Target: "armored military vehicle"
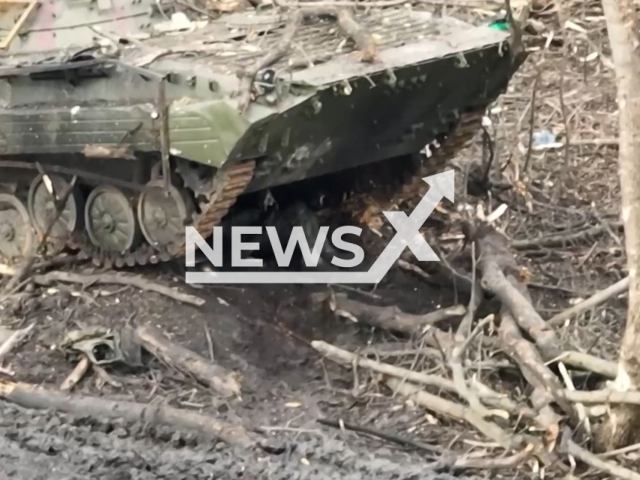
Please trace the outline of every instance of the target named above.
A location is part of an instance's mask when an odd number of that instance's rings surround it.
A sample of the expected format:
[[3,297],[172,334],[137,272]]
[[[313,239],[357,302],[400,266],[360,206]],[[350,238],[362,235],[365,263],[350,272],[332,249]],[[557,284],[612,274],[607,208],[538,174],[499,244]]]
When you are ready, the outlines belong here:
[[26,256],[43,235],[51,252],[71,247],[101,264],[133,265],[170,259],[184,252],[184,226],[193,224],[204,237],[218,224],[241,195],[365,165],[374,170],[378,162],[418,152],[435,139],[450,151],[465,144],[478,129],[485,107],[503,91],[522,59],[510,49],[507,32],[487,27],[477,27],[405,6],[362,8],[319,10],[312,3],[286,7],[247,7],[242,11],[220,14],[185,0],[7,0],[0,5],[0,173],[0,256],[7,260]]

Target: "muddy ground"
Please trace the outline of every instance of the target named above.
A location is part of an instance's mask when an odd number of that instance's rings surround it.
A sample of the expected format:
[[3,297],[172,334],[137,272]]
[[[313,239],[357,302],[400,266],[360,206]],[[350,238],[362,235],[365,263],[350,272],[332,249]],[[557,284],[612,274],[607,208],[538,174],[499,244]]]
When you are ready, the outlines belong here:
[[[48,297],[35,300],[34,313],[19,315],[37,324],[37,334],[10,360],[18,380],[56,386],[71,372],[74,364],[53,348],[68,330],[95,324],[119,329],[128,322],[149,322],[171,335],[173,340],[209,357],[205,328],[210,332],[216,362],[243,375],[242,399],[223,400],[191,380],[156,363],[144,368],[109,368],[110,375],[123,386],[95,385],[96,375],[86,378],[76,391],[147,403],[154,402],[198,410],[263,433],[273,444],[284,448],[281,454],[256,453],[254,457],[234,456],[230,447],[158,427],[75,419],[49,413],[35,413],[3,403],[1,460],[5,473],[18,478],[161,478],[417,478],[424,470],[424,455],[318,424],[318,418],[337,419],[375,427],[392,434],[409,430],[424,437],[426,443],[440,444],[447,439],[438,425],[431,431],[422,411],[355,384],[353,376],[334,364],[324,361],[307,343],[320,339],[355,350],[390,336],[336,317],[326,305],[313,297],[326,292],[328,288],[251,286],[247,287],[205,287],[191,290],[208,301],[202,309],[182,304],[156,294],[118,288],[91,288],[81,294],[49,290]],[[386,303],[404,303],[414,311],[429,311],[451,303],[450,291],[432,288],[398,270],[373,293]],[[144,275],[169,283],[181,284],[170,266],[148,268]],[[350,293],[368,302],[372,296]]]
[[[77,393],[164,404],[200,411],[257,432],[279,448],[274,452],[239,453],[224,444],[157,426],[93,420],[45,412],[32,412],[0,401],[0,477],[21,479],[134,478],[358,479],[453,478],[429,453],[368,436],[318,424],[317,419],[341,420],[447,448],[455,455],[485,453],[492,448],[466,426],[431,416],[427,411],[392,394],[375,375],[361,369],[355,373],[324,359],[308,345],[311,340],[324,340],[349,350],[415,348],[412,342],[338,316],[319,298],[333,290],[370,304],[395,305],[408,312],[425,313],[457,303],[454,292],[444,284],[439,287],[396,267],[375,290],[360,293],[338,287],[282,286],[211,287],[193,288],[184,285],[181,265],[172,264],[135,270],[149,279],[171,284],[206,299],[205,307],[198,308],[131,288],[92,286],[85,288],[56,285],[19,305],[5,306],[1,313],[3,326],[20,327],[36,323],[34,333],[4,364],[16,372],[12,379],[57,387],[76,364],[54,348],[68,330],[95,324],[115,328],[149,321],[171,335],[172,339],[209,358],[210,352],[205,329],[211,334],[215,361],[243,375],[242,398],[224,400],[183,375],[154,360],[144,368],[106,367],[119,386],[104,384],[95,373],[85,378],[76,389]],[[490,110],[495,153],[492,179],[509,184],[509,190],[458,199],[458,211],[467,203],[474,212],[480,203],[488,212],[504,201],[510,208],[497,225],[514,241],[528,241],[543,235],[575,233],[604,222],[616,223],[620,214],[615,144],[589,144],[590,139],[616,137],[613,73],[607,65],[606,33],[597,2],[568,3],[574,23],[588,30],[588,42],[581,32],[564,32],[572,42],[564,53],[552,13],[538,13],[543,36],[556,29],[548,47],[533,53],[507,91]],[[545,319],[626,275],[622,231],[609,229],[605,233],[552,248],[517,249],[518,263],[525,267],[535,306]],[[626,303],[623,296],[584,314],[558,329],[565,343],[610,360],[616,358]],[[494,387],[522,394],[527,388],[524,383],[513,386],[510,370],[478,369],[478,374]],[[470,163],[480,164],[487,151],[479,135],[472,146],[451,162],[460,180]],[[532,132],[551,132],[561,143],[570,131],[572,140],[583,140],[567,149],[557,147],[528,151]],[[407,354],[397,362],[409,368],[448,375],[446,370],[419,355]],[[516,471],[482,473],[482,478],[539,478],[539,473],[527,465]],[[456,221],[456,210],[445,206],[435,229]],[[558,71],[566,71],[562,80],[564,106],[560,104]],[[460,244],[438,243],[449,254]],[[531,118],[532,96],[536,89],[536,114]],[[599,56],[585,60],[596,45]],[[454,472],[469,479],[477,472]],[[496,352],[489,360],[499,362],[502,357]]]

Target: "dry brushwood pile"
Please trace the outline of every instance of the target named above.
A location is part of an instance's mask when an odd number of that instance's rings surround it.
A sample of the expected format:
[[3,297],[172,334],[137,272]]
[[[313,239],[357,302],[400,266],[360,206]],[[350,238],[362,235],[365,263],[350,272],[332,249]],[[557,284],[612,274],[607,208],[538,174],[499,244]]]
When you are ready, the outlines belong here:
[[[599,1],[531,1],[522,31],[529,57],[499,100],[490,107],[473,145],[459,154],[448,167],[456,170],[456,203],[442,201],[422,230],[442,262],[418,263],[408,249],[379,286],[224,286],[192,288],[179,283],[184,271],[172,264],[121,272],[94,269],[71,255],[45,259],[34,256],[19,266],[0,265],[0,472],[11,478],[354,478],[503,478],[640,479],[640,435],[625,448],[612,449],[598,441],[598,429],[617,404],[640,405],[640,392],[614,390],[620,339],[625,323],[627,279],[617,171],[617,112],[614,76],[604,17]],[[400,208],[410,212],[428,187],[417,178],[404,185],[392,199],[366,195],[351,199],[344,207],[366,232],[368,254],[375,255],[394,233],[380,212]],[[424,0],[413,6],[479,23],[493,20],[502,2]],[[227,2],[183,2],[210,15],[240,7]],[[311,2],[317,8],[333,8],[356,2]],[[370,8],[407,2],[357,2]]]

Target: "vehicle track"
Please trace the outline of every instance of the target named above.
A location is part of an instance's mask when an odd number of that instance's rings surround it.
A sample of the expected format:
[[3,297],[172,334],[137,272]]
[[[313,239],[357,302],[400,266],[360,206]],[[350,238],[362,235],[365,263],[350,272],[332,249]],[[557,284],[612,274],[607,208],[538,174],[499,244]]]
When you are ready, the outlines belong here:
[[31,480],[112,479],[116,480],[159,479],[271,479],[276,480],[295,479],[316,480],[339,479],[353,480],[368,479],[411,479],[452,480],[456,477],[446,474],[425,474],[424,464],[419,458],[402,452],[394,453],[390,449],[369,448],[356,436],[353,447],[342,440],[331,438],[333,431],[307,440],[297,439],[285,453],[276,455],[263,452],[239,453],[224,444],[200,440],[191,433],[182,433],[167,428],[110,421],[103,422],[56,413],[28,410],[0,401],[0,478]]

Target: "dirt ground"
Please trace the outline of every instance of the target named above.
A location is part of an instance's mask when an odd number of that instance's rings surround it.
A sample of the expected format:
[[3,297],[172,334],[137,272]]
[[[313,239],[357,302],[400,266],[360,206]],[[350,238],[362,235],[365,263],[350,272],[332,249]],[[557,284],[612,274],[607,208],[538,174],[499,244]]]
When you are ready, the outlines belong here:
[[[422,422],[423,413],[396,400],[371,392],[360,393],[354,377],[330,362],[323,361],[307,342],[318,339],[355,349],[380,340],[381,334],[338,318],[312,296],[328,288],[253,286],[245,287],[206,287],[192,291],[208,301],[202,308],[181,304],[157,294],[143,293],[133,289],[95,288],[80,296],[49,290],[49,297],[40,300],[32,315],[19,316],[37,324],[37,335],[10,360],[19,380],[58,386],[74,367],[59,351],[51,349],[69,329],[93,325],[117,329],[130,322],[149,322],[171,335],[171,339],[208,357],[209,351],[205,330],[210,332],[216,362],[243,375],[242,399],[222,400],[193,381],[154,363],[140,370],[110,369],[111,376],[123,387],[96,386],[96,376],[86,378],[76,391],[147,403],[156,402],[206,412],[226,421],[262,431],[286,452],[261,458],[235,458],[230,448],[154,427],[148,436],[142,426],[76,419],[69,424],[62,415],[36,413],[3,404],[2,427],[5,446],[0,449],[0,461],[11,478],[79,478],[91,474],[95,478],[240,478],[272,478],[413,478],[424,469],[424,456],[316,423],[319,418],[361,421],[359,411],[380,412],[367,422],[391,433],[417,427],[428,443],[438,444],[444,440],[440,427],[432,431]],[[388,302],[402,298],[411,308],[429,311],[451,302],[449,291],[429,288],[397,271],[385,286],[380,286],[374,293]],[[170,266],[148,268],[146,277],[180,284]],[[90,300],[97,293],[114,294]],[[64,433],[57,429],[65,424]]]
[[[36,323],[34,334],[4,363],[16,372],[14,380],[57,387],[72,370],[75,362],[54,348],[68,330],[94,325],[118,329],[125,325],[149,322],[168,333],[173,340],[209,358],[208,332],[212,338],[214,361],[242,375],[242,398],[222,399],[190,378],[155,361],[142,368],[107,367],[118,386],[103,383],[95,374],[86,377],[76,389],[77,393],[194,409],[258,432],[279,448],[274,452],[237,453],[229,446],[159,426],[95,420],[62,414],[29,411],[0,400],[0,478],[41,479],[103,478],[107,479],[198,478],[293,479],[365,479],[454,478],[430,453],[365,435],[319,424],[318,419],[340,420],[450,449],[453,455],[482,453],[493,448],[464,425],[434,417],[412,402],[392,395],[376,375],[364,370],[351,371],[322,358],[308,343],[321,339],[351,351],[419,348],[405,339],[335,315],[322,298],[331,293],[344,293],[367,304],[396,305],[406,312],[425,313],[457,303],[454,292],[396,268],[375,289],[316,286],[233,286],[192,288],[184,285],[181,265],[169,264],[136,270],[147,278],[174,285],[207,300],[203,307],[192,307],[159,295],[130,288],[91,286],[85,289],[56,285],[23,302],[2,307],[2,326],[14,328]],[[544,49],[544,40],[554,28],[554,13],[538,12],[537,18],[543,25],[543,45],[528,60],[490,112],[495,152],[492,179],[509,183],[509,191],[457,200],[457,209],[445,206],[439,221],[426,226],[441,234],[442,222],[453,221],[467,203],[475,211],[479,203],[489,212],[503,202],[510,206],[498,225],[512,240],[533,242],[542,235],[580,232],[595,225],[612,225],[603,235],[591,236],[555,248],[518,248],[517,262],[526,267],[534,305],[545,319],[626,275],[622,232],[618,230],[619,200],[615,145],[600,145],[587,140],[616,137],[616,113],[613,74],[607,63],[606,33],[596,1],[571,6],[572,20],[588,33],[564,30],[568,52],[555,35]],[[607,359],[616,359],[626,302],[624,295],[573,320],[557,330],[565,343]],[[487,156],[480,135],[472,147],[452,161],[460,180],[468,166]],[[574,144],[567,147],[528,149],[533,132],[550,131],[560,143],[566,141],[567,129]],[[418,353],[406,353],[397,364],[440,374],[443,368]],[[530,466],[514,471],[485,473],[481,478],[515,478],[539,476]],[[510,372],[477,366],[479,377],[490,377],[494,388]],[[438,245],[451,255],[461,245],[444,242]],[[628,465],[640,468],[639,457],[627,456]],[[475,472],[462,472],[458,475],[474,478]],[[488,360],[500,362],[498,353]],[[599,56],[586,61],[594,50]]]

